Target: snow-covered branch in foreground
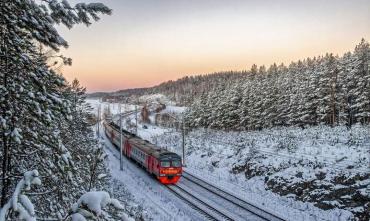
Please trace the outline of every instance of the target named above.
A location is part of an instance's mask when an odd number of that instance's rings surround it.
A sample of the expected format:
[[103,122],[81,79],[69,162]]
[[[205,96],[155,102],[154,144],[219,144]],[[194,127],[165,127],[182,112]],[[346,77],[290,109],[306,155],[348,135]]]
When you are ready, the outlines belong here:
[[9,201],[5,204],[3,208],[0,209],[0,221],[5,221],[10,211],[14,211],[17,215],[17,219],[22,220],[32,221],[36,221],[34,207],[33,205],[27,196],[22,194],[22,190],[30,190],[32,184],[37,185],[41,185],[41,181],[39,178],[39,174],[37,170],[32,171],[24,172],[24,176],[17,185],[15,190],[12,196]]
[[[87,218],[96,220],[95,219],[99,217],[108,218],[108,213],[103,210],[109,205],[111,205],[115,208],[120,210],[125,209],[118,200],[110,197],[108,193],[104,191],[95,191],[97,192],[91,191],[93,192],[88,192],[82,195],[78,201],[72,207],[72,221],[87,221],[86,217]],[[127,221],[132,221],[135,219],[129,218],[126,214],[122,214],[122,220]]]

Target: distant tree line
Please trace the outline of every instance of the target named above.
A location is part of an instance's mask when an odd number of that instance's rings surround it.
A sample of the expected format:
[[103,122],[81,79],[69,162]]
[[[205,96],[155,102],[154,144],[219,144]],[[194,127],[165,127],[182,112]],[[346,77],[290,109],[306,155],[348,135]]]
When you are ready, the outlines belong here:
[[362,39],[353,52],[349,52],[340,57],[329,54],[291,63],[288,67],[283,64],[274,64],[269,67],[253,65],[249,71],[228,71],[196,76],[187,76],[174,81],[168,81],[153,87],[148,88],[128,89],[108,94],[112,96],[122,96],[123,101],[133,101],[140,95],[162,93],[178,104],[191,107],[187,115],[189,126],[196,127],[207,127],[220,129],[251,130],[266,128],[276,126],[292,126],[316,125],[322,123],[334,126],[341,124],[349,126],[358,123],[370,123],[370,80],[369,67],[370,61],[369,43]]
[[175,81],[168,81],[160,84],[154,87],[148,89],[146,93],[151,93],[153,94],[158,93],[166,95],[170,99],[174,101],[179,105],[189,106],[193,103],[195,99],[199,97],[203,94],[213,89],[226,82],[231,82],[241,78],[249,72],[243,71],[239,72],[235,71],[226,71],[224,72],[218,72],[209,74],[192,76],[186,76]]
[[[353,52],[349,52],[340,57],[329,54],[322,56],[291,63],[288,67],[283,64],[279,65],[273,64],[267,70],[264,66],[258,67],[254,64],[248,72],[240,72],[227,79],[221,74],[215,75],[216,82],[206,83],[212,87],[203,88],[200,95],[194,98],[187,114],[187,123],[192,127],[203,127],[219,129],[244,130],[253,130],[278,126],[299,126],[325,124],[335,126],[340,124],[350,126],[357,123],[366,124],[370,123],[370,54],[369,43],[363,39],[355,48]],[[193,84],[192,88],[197,88]]]
[[120,90],[115,92],[99,92],[88,94],[88,98],[103,98],[107,98],[113,100],[124,102],[136,102],[138,97],[145,95],[153,94],[157,94],[157,93],[165,95],[170,99],[176,103],[181,106],[188,106],[193,102],[195,98],[215,87],[221,83],[227,81],[231,81],[239,78],[243,75],[247,73],[246,71],[239,72],[231,71],[225,72],[220,72],[203,75],[191,76],[186,76],[177,80],[173,81],[171,80],[152,87],[146,88],[140,88]]

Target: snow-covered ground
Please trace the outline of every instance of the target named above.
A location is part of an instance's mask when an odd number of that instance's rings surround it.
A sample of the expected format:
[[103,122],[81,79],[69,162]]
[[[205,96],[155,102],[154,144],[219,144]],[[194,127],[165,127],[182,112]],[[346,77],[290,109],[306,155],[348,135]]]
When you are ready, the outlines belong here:
[[[201,220],[205,218],[201,216],[202,215],[195,212],[189,206],[179,199],[166,189],[166,187],[161,184],[155,179],[147,174],[141,167],[123,157],[123,170],[120,170],[119,163],[119,152],[109,141],[102,131],[101,135],[104,140],[104,144],[106,148],[108,156],[108,163],[112,178],[116,184],[116,188],[112,190],[114,195],[125,193],[131,196],[131,202],[126,201],[125,203],[130,205],[127,207],[135,207],[140,209],[134,209],[131,211],[141,211],[143,220]],[[135,214],[131,214],[130,215],[135,216]]]
[[[356,177],[349,187],[354,188],[363,198],[370,197],[369,180],[369,137],[370,131],[368,127],[359,126],[348,130],[343,127],[332,128],[326,127],[314,127],[303,130],[299,128],[283,128],[253,132],[225,132],[199,129],[189,132],[186,136],[186,170],[216,184],[221,188],[229,190],[259,206],[279,213],[289,220],[348,220],[353,218],[353,212],[366,210],[365,203],[361,206],[359,202],[352,208],[334,197],[324,197],[331,191],[348,187],[345,182],[335,183],[339,176],[343,176],[348,179]],[[157,220],[167,220],[179,215],[183,219],[195,219],[187,214],[191,209],[186,204],[178,211],[172,211],[181,205],[181,201],[173,201],[173,196],[154,180],[148,177],[146,173],[137,171],[127,172],[122,176],[122,172],[118,170],[118,161],[113,155],[115,150],[111,148],[109,160],[113,178],[121,181],[136,201],[146,207],[145,211],[156,211],[147,216]],[[139,122],[138,135],[160,146],[182,154],[181,143],[181,132],[148,124],[145,130]],[[306,187],[310,192],[298,192],[290,188],[308,183],[315,185]],[[318,209],[314,196],[320,197],[319,202],[329,206],[326,210]],[[348,194],[337,198],[350,201],[353,196]],[[144,185],[150,185],[146,189],[142,189]],[[164,215],[163,210],[172,215]],[[335,205],[333,209],[329,209],[331,205]],[[113,107],[111,112],[116,113]],[[134,116],[129,120],[134,121]],[[160,209],[156,208],[157,203]]]
[[183,113],[186,109],[186,107],[175,106],[171,105],[167,105],[166,107],[167,108],[163,110],[162,113],[170,113],[179,114]]
[[[110,173],[112,186],[111,195],[124,203],[126,212],[136,219],[151,220],[201,220],[205,219],[202,215],[195,211],[188,205],[179,199],[164,186],[155,179],[147,174],[145,170],[126,158],[122,157],[123,170],[120,170],[120,154],[116,147],[108,140],[103,130],[100,130],[100,138],[102,143],[105,147],[106,152],[108,156],[107,163]],[[100,102],[97,100],[87,100],[93,109],[94,114],[98,109],[100,105],[101,110],[109,107],[112,114],[116,114],[119,113],[119,104],[115,104],[104,102]],[[135,106],[121,104],[122,112],[133,110],[135,110]],[[148,137],[156,131],[159,134],[163,134],[164,130],[153,130],[151,134],[146,130],[142,130],[139,128],[140,133],[147,134]],[[133,122],[135,118],[133,114],[130,118]],[[126,126],[125,122],[124,120],[124,126]]]
[[[274,210],[288,212],[286,209],[282,210],[282,205],[304,211],[303,216],[310,214],[315,217],[329,220],[348,219],[353,215],[348,211],[366,213],[367,207],[366,203],[370,196],[369,157],[370,140],[368,127],[359,126],[353,128],[349,131],[343,127],[332,128],[328,127],[314,127],[303,130],[299,128],[284,128],[254,132],[224,132],[208,130],[195,130],[186,135],[186,158],[187,170],[200,175],[221,184],[226,188],[239,191],[239,194],[255,200],[257,204],[262,204]],[[152,137],[158,144],[181,154],[181,136],[179,132],[168,133]],[[321,210],[313,205],[319,206],[330,210]],[[277,192],[284,196],[279,196],[269,190]],[[304,203],[298,200],[307,201],[313,203]],[[294,215],[288,213],[290,218]],[[345,208],[346,210],[336,209]]]
[[161,103],[167,105],[172,105],[176,104],[164,95],[162,94],[151,94],[149,95],[144,95],[138,98],[139,103],[140,102],[155,103]]
[[[87,99],[87,102],[92,108],[93,113],[97,115],[98,113],[98,111],[99,107],[102,115],[104,112],[109,110],[111,114],[118,114],[119,112],[119,106],[120,104],[117,103],[103,102],[97,99]],[[129,111],[135,110],[135,105],[131,104],[121,104],[121,111],[123,113]]]

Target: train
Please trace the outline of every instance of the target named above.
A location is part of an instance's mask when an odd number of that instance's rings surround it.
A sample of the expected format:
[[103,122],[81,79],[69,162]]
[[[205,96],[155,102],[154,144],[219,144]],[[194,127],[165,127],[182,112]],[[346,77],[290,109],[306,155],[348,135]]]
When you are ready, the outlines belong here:
[[[144,168],[149,174],[154,176],[160,183],[165,184],[176,184],[179,180],[182,175],[183,168],[182,167],[182,161],[181,157],[177,154],[156,146],[149,142],[123,129],[122,130],[122,152],[127,158],[132,160]],[[120,127],[111,120],[105,120],[103,123],[104,130],[106,135],[112,144],[113,144],[119,149],[121,147],[120,142]]]

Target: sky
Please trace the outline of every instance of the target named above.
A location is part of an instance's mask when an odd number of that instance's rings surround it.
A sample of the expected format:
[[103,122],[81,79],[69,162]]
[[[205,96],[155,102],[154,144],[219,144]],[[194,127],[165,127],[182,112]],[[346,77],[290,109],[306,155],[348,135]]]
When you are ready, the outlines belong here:
[[[93,1],[79,0],[86,2],[102,2],[113,10],[112,16],[102,16],[101,20],[88,27],[82,25],[76,26],[70,30],[64,27],[58,27],[59,33],[69,42],[69,48],[61,50],[61,54],[73,58],[73,65],[62,69],[63,75],[69,80],[76,78],[87,88],[88,92],[107,91],[114,91],[122,89],[153,86],[168,80],[175,80],[184,76],[210,73],[231,70],[248,70],[253,64],[269,66],[274,63],[288,63],[302,59],[322,55],[328,52],[340,55],[353,49],[363,37],[370,42],[370,0],[218,0],[97,0]],[[80,1],[70,0],[72,4]]]

